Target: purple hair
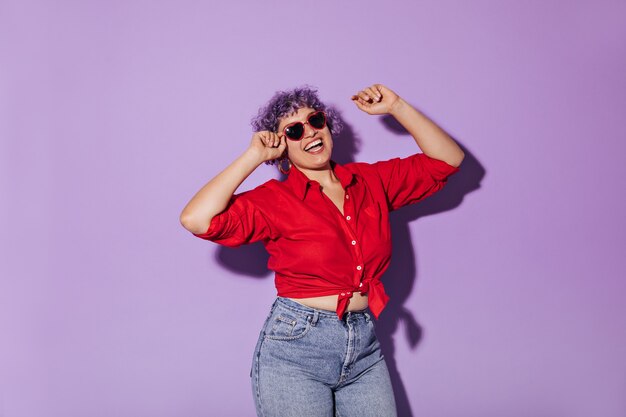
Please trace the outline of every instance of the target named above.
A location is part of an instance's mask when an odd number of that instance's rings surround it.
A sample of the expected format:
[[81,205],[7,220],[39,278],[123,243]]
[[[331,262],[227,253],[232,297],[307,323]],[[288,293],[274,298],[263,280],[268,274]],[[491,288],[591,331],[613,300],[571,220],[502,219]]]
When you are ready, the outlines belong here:
[[[255,132],[266,130],[276,132],[281,119],[284,117],[296,112],[301,108],[305,107],[309,107],[315,110],[321,110],[325,112],[327,119],[327,124],[331,134],[335,136],[339,134],[343,126],[340,118],[338,112],[322,103],[317,94],[317,89],[306,85],[289,90],[276,92],[266,105],[259,109],[257,116],[252,119],[251,124]],[[285,155],[277,160],[267,161],[266,164],[274,165],[287,157]]]

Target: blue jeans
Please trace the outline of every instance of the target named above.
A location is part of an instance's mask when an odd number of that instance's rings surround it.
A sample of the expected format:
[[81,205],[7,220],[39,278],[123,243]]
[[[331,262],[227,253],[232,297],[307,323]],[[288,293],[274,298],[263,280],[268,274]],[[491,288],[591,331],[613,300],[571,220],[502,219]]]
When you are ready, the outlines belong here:
[[253,393],[258,417],[331,417],[368,416],[377,417],[396,416],[395,402],[387,367],[375,334],[373,321],[367,311],[347,312],[341,321],[334,312],[310,308],[287,298],[279,297],[274,302],[260,334],[254,353],[251,374]]

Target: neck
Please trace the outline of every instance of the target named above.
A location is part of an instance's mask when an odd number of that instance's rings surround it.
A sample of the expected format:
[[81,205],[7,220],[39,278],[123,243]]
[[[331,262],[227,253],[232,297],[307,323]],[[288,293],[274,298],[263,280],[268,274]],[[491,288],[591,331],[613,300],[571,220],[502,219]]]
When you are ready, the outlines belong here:
[[305,176],[311,180],[317,181],[322,187],[331,185],[339,182],[332,169],[330,161],[326,166],[317,170],[309,169],[298,168]]

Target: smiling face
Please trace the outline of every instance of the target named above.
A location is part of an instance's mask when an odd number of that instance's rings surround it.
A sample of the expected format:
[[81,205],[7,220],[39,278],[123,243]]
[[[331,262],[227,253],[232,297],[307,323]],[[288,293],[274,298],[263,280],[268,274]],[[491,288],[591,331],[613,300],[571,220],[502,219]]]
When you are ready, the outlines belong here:
[[302,170],[317,170],[329,168],[333,144],[332,137],[328,125],[320,130],[316,130],[307,123],[307,119],[309,115],[317,111],[309,107],[302,107],[296,112],[282,118],[279,123],[278,128],[279,134],[283,134],[285,126],[296,122],[300,122],[304,123],[304,134],[301,140],[295,141],[286,139],[288,156],[293,165]]

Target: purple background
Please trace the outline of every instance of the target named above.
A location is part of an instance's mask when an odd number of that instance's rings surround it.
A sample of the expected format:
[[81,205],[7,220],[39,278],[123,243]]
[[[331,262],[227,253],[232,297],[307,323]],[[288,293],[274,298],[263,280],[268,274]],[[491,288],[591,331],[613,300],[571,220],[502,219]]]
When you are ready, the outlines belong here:
[[[626,91],[626,3],[622,1],[422,1],[416,2],[308,1],[209,2],[193,1],[4,1],[0,3],[0,201],[2,238],[0,260],[0,417],[245,416],[254,415],[248,376],[254,345],[275,293],[272,277],[262,270],[266,259],[257,245],[233,251],[196,238],[179,226],[178,215],[193,194],[246,148],[251,136],[250,119],[274,91],[307,83],[318,87],[322,99],[340,109],[349,129],[338,140],[338,160],[375,161],[417,152],[414,142],[387,119],[363,114],[349,101],[350,94],[377,81],[389,86],[444,127],[467,150],[462,169],[437,196],[394,214],[394,264],[384,279],[393,300],[378,325],[396,388],[399,408],[403,416],[618,417],[626,416],[626,294],[624,162]],[[262,165],[241,187],[246,190],[276,176],[274,168]]]

